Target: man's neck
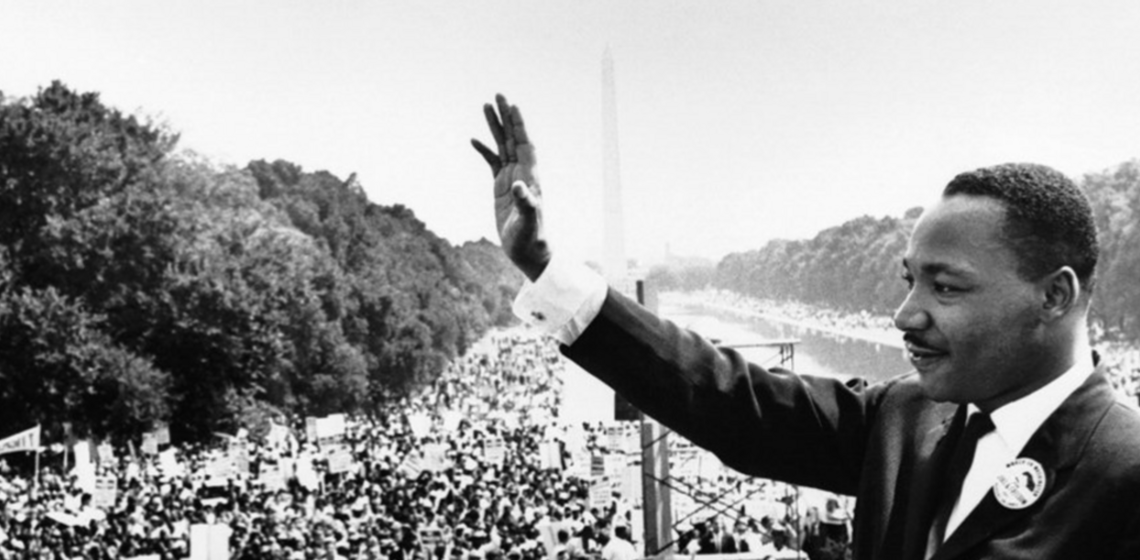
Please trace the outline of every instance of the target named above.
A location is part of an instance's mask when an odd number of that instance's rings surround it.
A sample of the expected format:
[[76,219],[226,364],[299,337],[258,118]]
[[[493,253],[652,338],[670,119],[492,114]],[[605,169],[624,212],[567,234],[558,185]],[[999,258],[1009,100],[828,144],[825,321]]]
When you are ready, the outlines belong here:
[[1072,329],[1060,336],[1054,337],[1042,344],[1038,354],[1039,358],[1027,367],[1028,375],[1032,375],[1031,381],[1019,386],[988,401],[973,403],[981,410],[989,414],[1007,404],[1022,399],[1048,385],[1067,372],[1076,364],[1091,361],[1092,352],[1087,330]]

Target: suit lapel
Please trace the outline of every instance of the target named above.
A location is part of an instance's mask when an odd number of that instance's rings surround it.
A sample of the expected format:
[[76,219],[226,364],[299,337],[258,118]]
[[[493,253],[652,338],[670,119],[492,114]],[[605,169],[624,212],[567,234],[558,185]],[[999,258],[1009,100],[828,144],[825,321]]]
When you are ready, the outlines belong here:
[[1046,477],[1044,494],[1034,503],[1023,509],[1009,509],[1000,504],[991,490],[948,539],[936,552],[930,560],[947,560],[956,557],[1019,518],[1045,506],[1055,488],[1057,472],[1072,467],[1078,460],[1085,443],[1091,435],[1097,423],[1115,398],[1108,382],[1099,369],[1053,413],[1029,440],[1018,457],[1033,459],[1043,466]]
[[953,442],[961,436],[965,421],[965,407],[956,407],[945,413],[941,422],[929,431],[919,444],[913,476],[907,492],[897,494],[889,537],[902,535],[902,559],[922,559],[925,553],[930,524],[939,500],[939,488]]

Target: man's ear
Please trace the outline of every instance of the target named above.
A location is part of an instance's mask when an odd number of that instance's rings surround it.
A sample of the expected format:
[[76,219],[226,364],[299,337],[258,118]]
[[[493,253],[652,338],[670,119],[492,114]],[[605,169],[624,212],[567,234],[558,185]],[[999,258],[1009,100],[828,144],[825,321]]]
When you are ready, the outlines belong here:
[[1081,284],[1074,270],[1068,266],[1063,266],[1042,278],[1040,284],[1043,293],[1042,318],[1047,321],[1052,321],[1063,317],[1077,307],[1083,292]]

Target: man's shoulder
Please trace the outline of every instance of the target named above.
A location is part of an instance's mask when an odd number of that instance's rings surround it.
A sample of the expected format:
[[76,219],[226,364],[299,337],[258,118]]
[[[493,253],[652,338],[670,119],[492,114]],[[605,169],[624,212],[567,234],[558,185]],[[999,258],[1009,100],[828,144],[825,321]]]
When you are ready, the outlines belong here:
[[878,441],[880,446],[891,448],[898,446],[900,442],[913,442],[940,426],[945,426],[951,420],[958,405],[951,402],[939,402],[929,399],[922,390],[917,373],[909,372],[869,386],[866,390],[867,394],[868,417],[872,419],[868,430],[872,441]]
[[867,390],[869,403],[878,408],[885,408],[899,413],[908,414],[918,413],[925,410],[949,406],[957,406],[946,403],[940,403],[930,400],[921,389],[918,374],[912,371],[907,373],[901,374],[869,386]]
[[1140,497],[1140,409],[1122,399],[1100,372],[1093,375],[1052,414],[1027,446],[1040,442],[1047,442],[1058,467],[1080,466],[1079,472],[1088,474],[1092,482],[1105,488],[1112,487],[1115,494],[1133,499]]
[[1113,454],[1119,456],[1140,468],[1140,409],[1133,403],[1117,398],[1107,409],[1104,415],[1099,421],[1091,443],[1111,444],[1115,450]]
[[[1140,410],[1135,401],[1129,400],[1113,388],[1105,375],[1098,370],[1059,408],[1058,415],[1068,411],[1072,417],[1083,416],[1096,425],[1092,433],[1094,439],[1106,439],[1127,444],[1122,446],[1136,456],[1140,458]],[[1069,417],[1064,417],[1066,421],[1073,422]]]

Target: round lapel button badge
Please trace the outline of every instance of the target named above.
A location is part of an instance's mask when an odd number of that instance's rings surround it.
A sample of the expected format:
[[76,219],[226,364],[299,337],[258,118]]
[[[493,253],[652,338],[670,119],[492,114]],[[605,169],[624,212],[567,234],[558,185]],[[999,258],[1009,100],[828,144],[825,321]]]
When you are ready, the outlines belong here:
[[1019,510],[1028,507],[1037,502],[1044,493],[1046,485],[1046,474],[1042,465],[1034,459],[1028,458],[1019,458],[1007,464],[1005,468],[998,476],[993,488],[993,493],[1000,504],[1009,509]]

